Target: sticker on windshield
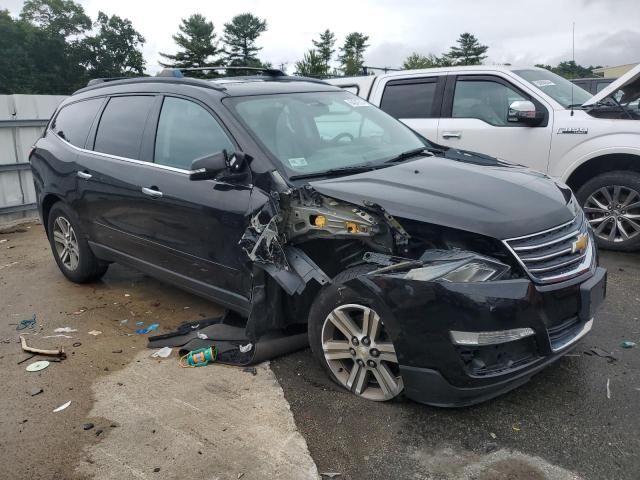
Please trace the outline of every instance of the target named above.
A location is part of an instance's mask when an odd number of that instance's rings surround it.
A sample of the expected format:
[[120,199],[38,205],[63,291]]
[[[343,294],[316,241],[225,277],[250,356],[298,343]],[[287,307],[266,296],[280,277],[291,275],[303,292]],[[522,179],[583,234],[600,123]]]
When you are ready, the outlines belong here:
[[304,157],[299,157],[297,158],[291,158],[287,160],[292,168],[299,168],[304,167],[309,165]]
[[555,84],[553,81],[549,80],[535,80],[531,82],[535,85],[535,86],[540,87],[554,86]]
[[353,107],[361,107],[372,106],[369,103],[359,98],[350,98],[344,100],[347,104]]

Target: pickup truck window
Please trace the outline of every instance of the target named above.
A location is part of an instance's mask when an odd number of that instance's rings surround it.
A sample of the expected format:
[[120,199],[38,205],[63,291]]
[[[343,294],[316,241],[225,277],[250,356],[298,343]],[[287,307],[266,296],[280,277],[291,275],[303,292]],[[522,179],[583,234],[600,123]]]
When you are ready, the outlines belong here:
[[410,83],[406,81],[396,82],[389,82],[385,87],[381,101],[380,108],[394,117],[400,119],[423,118],[433,118],[433,105],[435,97],[437,82],[437,78],[431,79],[417,79]]
[[508,112],[509,106],[513,101],[526,100],[521,94],[501,83],[488,80],[474,80],[464,79],[456,82],[452,111],[452,118],[475,118],[495,126],[514,126],[508,122]]
[[235,148],[215,118],[201,106],[191,101],[172,97],[165,97],[160,115],[156,136],[154,161],[159,164],[189,170],[194,160],[209,155],[225,150],[232,152]]
[[225,102],[256,139],[260,141],[290,176],[320,173],[332,169],[366,165],[380,165],[404,152],[425,147],[425,143],[407,127],[371,104],[347,92],[310,92],[303,93],[279,94],[229,98]]

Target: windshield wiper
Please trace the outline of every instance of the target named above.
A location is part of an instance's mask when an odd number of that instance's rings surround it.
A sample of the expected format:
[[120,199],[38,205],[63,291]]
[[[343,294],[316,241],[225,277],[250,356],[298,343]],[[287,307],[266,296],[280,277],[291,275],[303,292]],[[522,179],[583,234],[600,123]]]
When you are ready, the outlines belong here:
[[325,171],[315,172],[306,174],[294,175],[288,178],[291,180],[295,180],[313,178],[346,174],[351,174],[360,173],[373,170],[380,167],[378,167],[368,164],[357,165],[337,168],[330,169]]
[[419,155],[424,154],[430,151],[428,147],[424,146],[424,147],[414,149],[406,151],[390,159],[385,161],[384,163],[397,163]]

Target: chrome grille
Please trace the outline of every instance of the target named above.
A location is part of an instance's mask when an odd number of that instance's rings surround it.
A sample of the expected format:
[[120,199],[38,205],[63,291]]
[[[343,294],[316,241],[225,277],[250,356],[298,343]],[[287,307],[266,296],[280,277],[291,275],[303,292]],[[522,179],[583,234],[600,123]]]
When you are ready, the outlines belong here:
[[[533,280],[539,283],[548,283],[560,281],[579,275],[591,267],[594,255],[593,241],[584,215],[581,211],[573,220],[551,229],[525,236],[505,240],[504,242]],[[576,248],[576,242],[581,239],[583,235],[587,235],[588,242],[586,248],[582,251]]]

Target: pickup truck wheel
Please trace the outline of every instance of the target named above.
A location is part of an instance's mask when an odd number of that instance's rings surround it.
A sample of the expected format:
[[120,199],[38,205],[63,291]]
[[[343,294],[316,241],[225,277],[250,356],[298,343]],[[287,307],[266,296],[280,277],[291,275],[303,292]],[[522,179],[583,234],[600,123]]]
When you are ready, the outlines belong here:
[[623,251],[632,251],[640,249],[640,174],[629,171],[617,171],[603,174],[591,179],[578,190],[576,196],[581,205],[592,228],[597,241],[602,248]]
[[54,258],[61,272],[70,280],[77,283],[85,283],[97,280],[105,274],[108,268],[108,264],[97,259],[91,250],[85,237],[79,228],[72,210],[66,205],[62,203],[56,203],[51,209],[48,218],[48,236]]
[[331,285],[326,286],[318,295],[311,309],[309,319],[309,339],[313,354],[335,382],[359,396],[376,401],[390,400],[400,395],[404,388],[394,347],[388,335],[378,308],[368,299],[363,298],[343,283],[369,271],[371,267],[356,267],[344,271],[335,277]]

